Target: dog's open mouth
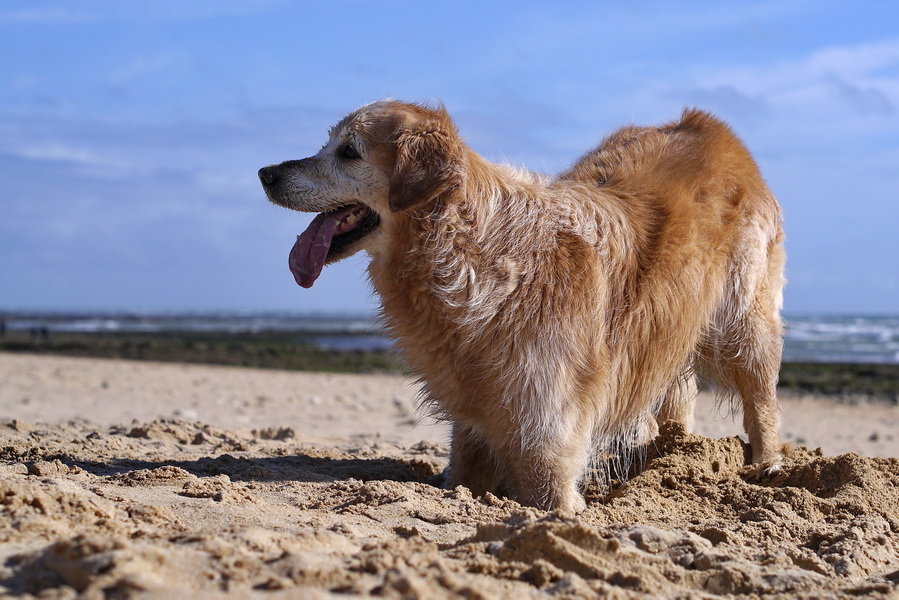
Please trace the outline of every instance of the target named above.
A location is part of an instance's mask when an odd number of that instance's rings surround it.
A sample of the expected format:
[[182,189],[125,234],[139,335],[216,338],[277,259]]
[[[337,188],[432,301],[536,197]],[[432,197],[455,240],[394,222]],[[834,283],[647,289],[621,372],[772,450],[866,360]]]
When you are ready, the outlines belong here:
[[380,220],[376,213],[361,203],[317,215],[303,233],[298,236],[289,256],[289,267],[299,285],[305,288],[311,287],[320,274],[323,267],[328,260],[336,256],[351,244],[361,239],[376,229]]

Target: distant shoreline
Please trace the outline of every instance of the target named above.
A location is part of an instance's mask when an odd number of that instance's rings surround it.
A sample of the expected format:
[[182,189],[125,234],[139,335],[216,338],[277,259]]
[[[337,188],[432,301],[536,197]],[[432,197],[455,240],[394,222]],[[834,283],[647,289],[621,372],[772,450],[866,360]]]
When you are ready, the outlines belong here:
[[251,332],[233,333],[217,331],[177,332],[96,332],[86,333],[33,331],[8,331],[0,340],[0,352],[29,353],[66,356],[209,364],[302,371],[357,373],[403,373],[402,367],[391,352],[383,350],[331,350],[318,347],[308,336],[294,332]]
[[[370,351],[385,351],[391,349],[391,342],[378,318],[373,314],[305,313],[268,311],[252,312],[158,312],[23,311],[0,310],[0,339],[4,332],[25,334],[38,338],[74,334],[153,334],[164,335],[227,334],[290,335],[325,350]],[[784,339],[784,361],[791,363],[830,363],[899,364],[899,315],[838,315],[788,314]]]
[[[88,333],[39,331],[7,331],[0,339],[0,352],[21,353],[219,365],[267,369],[345,373],[371,373],[404,375],[409,374],[394,352],[385,349],[341,350],[339,343],[330,349],[320,347],[313,336],[290,331],[238,332],[209,331],[177,332],[94,332]],[[899,403],[899,364],[785,362],[781,368],[779,389],[783,393],[798,395],[824,395],[852,402],[874,400],[895,404]],[[332,333],[329,337],[339,339],[340,333]]]

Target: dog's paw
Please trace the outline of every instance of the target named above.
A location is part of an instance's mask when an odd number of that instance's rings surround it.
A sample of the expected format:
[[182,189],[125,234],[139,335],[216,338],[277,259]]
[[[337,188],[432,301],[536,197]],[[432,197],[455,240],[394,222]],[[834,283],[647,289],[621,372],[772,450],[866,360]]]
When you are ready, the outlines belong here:
[[783,457],[779,455],[768,459],[756,462],[753,471],[755,480],[760,481],[764,481],[772,479],[781,473]]
[[587,507],[586,501],[580,493],[574,493],[558,501],[553,509],[561,515],[570,516],[576,515],[584,511]]
[[426,483],[432,486],[443,489],[451,489],[449,486],[449,469],[445,468],[443,471],[428,478]]
[[773,464],[766,467],[761,468],[760,476],[763,478],[770,478],[775,476],[780,473],[782,466],[779,462],[778,464]]
[[587,509],[587,504],[584,498],[579,493],[572,500],[569,504],[569,509],[572,513],[576,514],[580,513]]

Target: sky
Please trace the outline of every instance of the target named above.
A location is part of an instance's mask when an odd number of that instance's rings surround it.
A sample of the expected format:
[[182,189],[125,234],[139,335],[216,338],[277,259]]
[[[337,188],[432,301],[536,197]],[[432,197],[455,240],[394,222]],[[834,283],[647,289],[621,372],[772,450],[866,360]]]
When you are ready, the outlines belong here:
[[297,287],[287,267],[288,251],[311,217],[268,204],[255,174],[261,166],[317,153],[330,127],[352,109],[381,97],[445,103],[468,144],[486,158],[549,173],[562,170],[624,123],[653,124],[674,120],[685,106],[701,106],[727,121],[750,148],[784,210],[788,253],[786,313],[899,313],[899,6],[895,1],[777,0],[773,1],[487,2],[219,0],[157,0],[153,2],[3,0],[0,15],[0,310],[374,312],[378,302],[366,279],[364,253],[327,268],[310,291]]

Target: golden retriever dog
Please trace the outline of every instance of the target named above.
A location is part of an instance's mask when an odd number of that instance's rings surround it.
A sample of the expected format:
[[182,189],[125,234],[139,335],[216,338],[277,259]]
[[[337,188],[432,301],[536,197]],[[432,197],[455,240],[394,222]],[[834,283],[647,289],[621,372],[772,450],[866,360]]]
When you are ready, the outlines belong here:
[[357,109],[332,128],[326,145],[314,156],[262,168],[258,175],[271,202],[297,211],[320,212],[290,251],[289,265],[299,286],[311,287],[325,265],[364,250],[370,255],[369,276],[381,299],[383,316],[407,363],[422,378],[424,402],[452,423],[452,446],[446,485],[467,485],[475,495],[491,491],[540,508],[579,512],[586,506],[578,487],[599,452],[649,442],[663,419],[691,424],[697,372],[716,381],[721,389],[740,398],[753,461],[767,474],[780,466],[779,407],[775,393],[782,348],[780,312],[785,258],[780,209],[748,151],[724,123],[699,110],[686,110],[679,120],[659,127],[627,127],[613,134],[556,178],[491,163],[466,146],[446,110],[385,99]]

